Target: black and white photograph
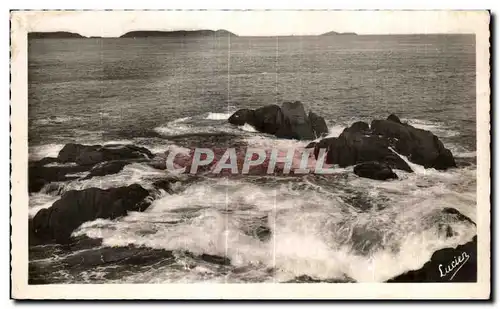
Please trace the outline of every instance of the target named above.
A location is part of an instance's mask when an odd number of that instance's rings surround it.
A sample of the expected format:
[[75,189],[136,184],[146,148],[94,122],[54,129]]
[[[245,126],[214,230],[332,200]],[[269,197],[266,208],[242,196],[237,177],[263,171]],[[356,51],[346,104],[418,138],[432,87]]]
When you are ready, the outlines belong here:
[[138,298],[133,288],[120,288],[120,284],[204,284],[211,286],[270,284],[265,286],[320,288],[326,298],[345,283],[353,294],[359,283],[384,283],[385,291],[408,290],[402,283],[470,283],[472,298],[490,297],[489,112],[489,11],[161,11],[11,12],[12,33],[11,58],[23,57],[25,72],[12,78],[24,90],[12,90],[12,173],[19,173],[19,182],[13,181],[12,218],[13,240],[13,281],[31,290],[76,285],[82,288],[115,285],[119,295]]

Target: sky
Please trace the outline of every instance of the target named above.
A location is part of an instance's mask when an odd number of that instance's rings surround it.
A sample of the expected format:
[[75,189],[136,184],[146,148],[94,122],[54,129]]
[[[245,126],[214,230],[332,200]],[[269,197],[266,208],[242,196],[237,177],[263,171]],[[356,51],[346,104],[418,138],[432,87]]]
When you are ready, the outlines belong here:
[[359,34],[404,34],[427,33],[474,33],[487,17],[487,13],[483,11],[343,11],[113,11],[53,12],[25,12],[24,16],[28,31],[67,31],[79,33],[85,36],[99,36],[110,37],[119,36],[129,31],[138,30],[171,30],[224,29],[241,36],[311,35],[315,35],[331,31],[344,32],[355,32]]

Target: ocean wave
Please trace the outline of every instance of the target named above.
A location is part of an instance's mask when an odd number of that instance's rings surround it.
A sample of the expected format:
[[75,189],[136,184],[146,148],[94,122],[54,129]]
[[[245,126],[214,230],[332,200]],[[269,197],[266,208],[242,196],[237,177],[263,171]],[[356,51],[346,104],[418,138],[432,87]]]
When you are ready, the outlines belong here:
[[29,200],[29,217],[31,218],[35,216],[38,211],[42,209],[48,208],[60,197],[57,197],[52,195],[41,193],[34,193],[30,195]]
[[426,130],[430,131],[440,138],[446,138],[458,136],[460,135],[460,132],[451,129],[444,124],[440,122],[435,122],[427,120],[415,119],[401,119],[403,121],[407,121],[411,125],[417,128]]
[[35,120],[34,123],[38,125],[60,124],[68,122],[77,122],[82,120],[83,118],[82,117],[72,116],[54,116],[52,117],[51,117],[40,119]]
[[[71,190],[80,190],[95,187],[95,188],[106,189],[117,187],[128,186],[134,184],[138,184],[147,189],[153,189],[152,181],[166,177],[168,172],[153,168],[145,164],[137,163],[132,163],[124,167],[123,170],[116,174],[93,177],[89,179],[77,179],[64,182],[53,182],[44,186],[41,191],[43,193],[60,195]],[[88,173],[84,172],[73,175],[82,178]]]
[[[243,267],[262,274],[267,269],[273,269],[275,277],[281,280],[305,274],[318,278],[343,278],[348,277],[360,282],[384,281],[408,270],[421,267],[436,250],[465,243],[476,233],[475,226],[441,212],[446,207],[455,208],[475,221],[475,191],[464,194],[460,179],[465,171],[457,172],[430,173],[424,176],[409,173],[399,181],[381,182],[352,176],[330,179],[326,190],[321,190],[307,182],[301,181],[273,182],[263,185],[246,181],[209,180],[189,186],[184,191],[155,200],[150,208],[142,213],[132,213],[122,219],[95,222],[82,225],[74,234],[103,238],[104,246],[125,246],[131,244],[159,249],[187,251],[197,254],[212,254],[230,258],[232,267]],[[385,205],[381,208],[368,208],[361,212],[349,202],[353,194],[366,203]],[[266,225],[272,234],[270,240],[260,240],[247,231]],[[155,280],[173,280],[173,271],[166,269]],[[453,235],[449,236],[442,226],[448,226]],[[193,282],[201,279],[195,276]]]
[[45,157],[57,157],[59,152],[64,146],[66,144],[57,144],[52,143],[48,144],[31,146],[28,149],[29,159],[30,161],[39,160]]

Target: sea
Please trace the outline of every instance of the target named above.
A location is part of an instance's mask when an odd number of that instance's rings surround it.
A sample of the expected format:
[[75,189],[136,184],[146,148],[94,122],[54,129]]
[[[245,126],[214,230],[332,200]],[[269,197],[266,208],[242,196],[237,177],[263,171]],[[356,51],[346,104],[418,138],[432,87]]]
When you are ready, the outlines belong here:
[[[110,249],[129,246],[172,251],[174,258],[167,263],[156,263],[113,274],[116,265],[58,270],[47,275],[46,281],[56,283],[158,283],[215,282],[219,283],[286,282],[300,278],[346,282],[382,282],[410,270],[421,268],[436,250],[469,242],[476,233],[475,225],[442,213],[444,208],[454,208],[476,222],[476,96],[475,37],[471,35],[347,35],[338,36],[142,38],[30,39],[28,53],[28,140],[30,161],[57,154],[66,143],[98,144],[131,143],[146,147],[158,155],[173,148],[249,146],[263,148],[302,149],[309,141],[287,140],[256,132],[251,126],[231,126],[226,119],[239,108],[256,108],[285,101],[301,101],[306,108],[324,117],[329,127],[329,136],[337,136],[352,122],[386,118],[392,112],[413,126],[432,131],[456,157],[458,168],[439,171],[412,164],[413,173],[395,170],[399,180],[381,181],[359,178],[348,168],[336,167],[333,175],[304,175],[300,177],[261,176],[204,178],[177,183],[172,194],[163,192],[146,211],[113,220],[101,219],[83,224],[72,235],[102,239],[102,247]],[[135,162],[117,174],[62,183],[59,190],[45,190],[29,195],[30,218],[40,209],[49,207],[66,191],[91,187],[108,188],[138,183],[147,188],[168,172]],[[42,268],[76,253],[58,251],[52,257],[30,257],[30,264]],[[196,257],[204,254],[222,257],[230,261],[221,266]],[[256,237],[264,226],[268,237]]]

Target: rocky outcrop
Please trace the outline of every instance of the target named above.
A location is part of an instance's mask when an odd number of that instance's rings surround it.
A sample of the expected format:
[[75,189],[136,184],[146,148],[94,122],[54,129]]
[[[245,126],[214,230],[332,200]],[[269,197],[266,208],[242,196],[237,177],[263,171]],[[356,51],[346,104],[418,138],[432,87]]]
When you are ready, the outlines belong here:
[[412,172],[410,166],[398,155],[389,149],[390,145],[389,141],[385,138],[377,135],[367,135],[359,131],[357,126],[345,129],[343,133],[337,138],[328,138],[317,143],[315,147],[315,154],[319,153],[319,148],[326,148],[327,153],[326,158],[326,163],[331,164],[336,164],[341,167],[345,167],[367,162],[379,162],[384,164],[391,168],[403,170],[408,172]]
[[408,124],[402,123],[396,115],[392,114],[385,120],[373,120],[370,127],[366,122],[356,122],[346,129],[336,138],[326,138],[314,144],[316,157],[318,156],[319,149],[324,148],[327,152],[326,162],[330,164],[338,164],[341,168],[367,162],[377,162],[387,166],[392,169],[397,169],[412,172],[411,168],[399,155],[406,156],[410,162],[422,165],[426,168],[445,169],[456,166],[452,153],[447,149],[437,137],[429,131],[416,128]]
[[133,145],[127,145],[115,144],[100,146],[102,145],[84,145],[71,143],[65,145],[58,155],[58,160],[63,163],[74,162],[80,165],[94,165],[106,161],[129,159],[149,158],[153,158],[153,154],[146,148]]
[[456,163],[450,150],[446,149],[440,140],[431,132],[426,130],[415,128],[408,124],[402,124],[396,116],[392,115],[386,120],[374,120],[371,124],[371,129],[374,134],[381,135],[387,138],[391,139],[391,144],[397,152],[408,157],[411,162],[424,166],[426,168],[433,168],[443,170],[452,167],[456,167]]
[[104,162],[100,163],[93,167],[90,171],[83,179],[88,179],[97,176],[102,176],[119,173],[121,171],[122,171],[125,166],[131,162],[127,161],[111,161],[109,162]]
[[430,260],[424,264],[421,269],[409,271],[387,281],[390,282],[473,282],[477,282],[477,236],[474,236],[472,240],[466,244],[460,245],[455,248],[446,248],[434,252]]
[[105,190],[97,188],[90,188],[82,190],[72,190],[65,193],[50,207],[45,209],[41,209],[34,217],[31,226],[32,231],[29,232],[37,242],[49,241],[54,241],[58,243],[66,243],[70,238],[72,232],[85,222],[92,221],[98,218],[109,219],[114,219],[127,214],[128,211],[143,211],[150,205],[146,198],[150,194],[147,190],[136,184],[125,187],[113,188]]
[[[120,172],[129,163],[140,162],[151,163],[150,166],[157,167],[162,167],[160,162],[153,161],[154,156],[147,148],[131,145],[122,145],[118,144],[110,145],[86,145],[70,143],[63,147],[56,158],[51,157],[47,157],[37,161],[30,162],[28,170],[28,190],[30,193],[40,191],[47,183],[80,179],[88,179],[97,176],[103,176]],[[77,175],[84,172],[90,172],[85,176]]]
[[320,116],[313,112],[306,113],[303,104],[298,101],[293,102],[284,102],[281,107],[277,105],[268,105],[255,110],[245,109],[241,109],[234,113],[228,120],[229,123],[240,126],[246,123],[250,124],[257,130],[261,132],[271,134],[281,138],[304,140],[312,140],[327,133],[328,129],[325,120]]
[[356,165],[354,168],[354,173],[359,176],[364,178],[368,178],[378,180],[398,179],[398,177],[387,164],[383,163],[375,162],[366,162]]

